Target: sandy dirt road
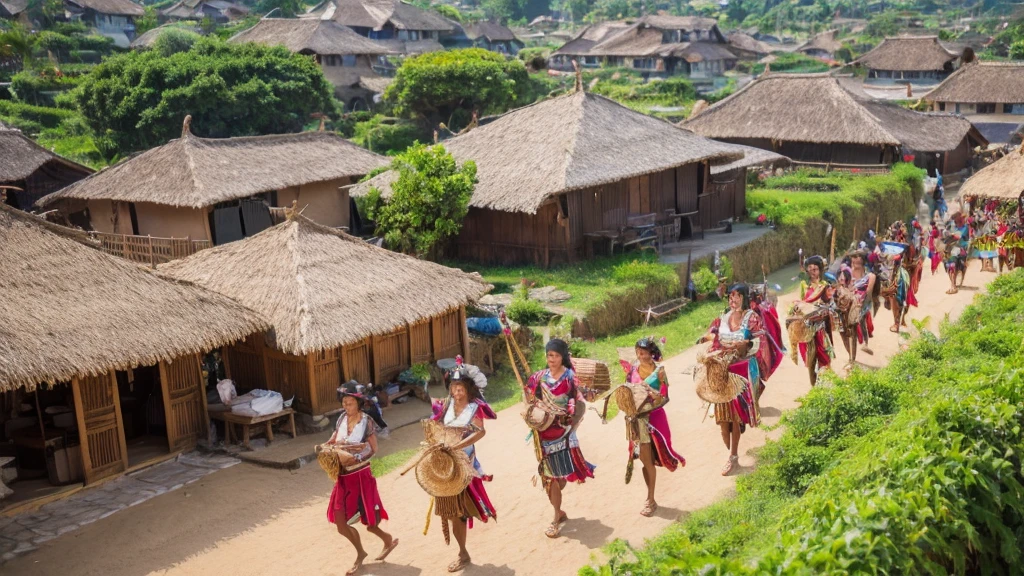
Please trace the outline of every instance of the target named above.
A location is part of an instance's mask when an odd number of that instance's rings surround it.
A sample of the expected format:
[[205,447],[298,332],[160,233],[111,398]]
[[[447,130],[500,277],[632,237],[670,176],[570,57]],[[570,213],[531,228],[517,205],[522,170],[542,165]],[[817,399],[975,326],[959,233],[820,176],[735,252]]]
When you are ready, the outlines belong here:
[[[596,479],[566,488],[563,506],[570,518],[558,540],[542,535],[551,515],[545,494],[529,482],[536,465],[517,406],[501,413],[477,448],[485,470],[496,477],[487,487],[498,512],[498,523],[477,524],[468,537],[474,564],[463,573],[496,576],[523,574],[570,575],[597,556],[602,545],[617,537],[639,544],[660,532],[672,522],[731,493],[735,478],[719,476],[728,453],[711,418],[704,422],[688,371],[696,359],[693,349],[665,361],[673,393],[667,409],[676,449],[687,459],[687,466],[671,474],[658,470],[658,499],[660,507],[652,519],[639,516],[646,490],[638,470],[631,484],[625,485],[626,444],[621,416],[604,426],[591,411],[578,433],[585,456],[597,466]],[[0,569],[5,574],[40,574],[301,575],[344,574],[355,554],[324,517],[331,481],[314,465],[292,473],[241,465],[216,473],[197,486],[163,495],[52,541]],[[384,527],[402,540],[386,563],[367,563],[361,574],[403,576],[443,574],[458,548],[445,546],[436,517],[427,536],[422,535],[428,500],[411,474],[401,477],[395,472],[379,480],[380,492],[391,519]],[[974,260],[961,293],[948,297],[946,276],[925,274],[919,298],[923,307],[910,310],[911,319],[929,318],[933,331],[945,316],[955,317],[995,275],[982,273]],[[787,359],[772,378],[761,401],[764,423],[775,424],[782,411],[793,407],[809,387],[806,370]],[[883,309],[877,314],[872,356],[861,353],[858,359],[867,367],[880,367],[899,349],[900,339],[888,331],[892,314]],[[764,429],[748,430],[741,442],[740,475],[756,465],[748,451],[765,443]],[[418,441],[416,426],[400,430],[391,442],[410,444]],[[378,540],[362,531],[371,558],[380,547]],[[848,357],[837,340],[836,367],[844,365]],[[784,311],[796,294],[781,297],[779,308]]]

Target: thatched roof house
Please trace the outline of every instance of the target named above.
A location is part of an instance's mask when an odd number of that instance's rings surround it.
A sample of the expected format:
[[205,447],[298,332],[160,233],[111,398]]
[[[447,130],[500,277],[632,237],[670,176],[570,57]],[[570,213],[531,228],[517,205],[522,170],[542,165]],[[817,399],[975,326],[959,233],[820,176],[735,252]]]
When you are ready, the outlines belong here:
[[[227,356],[233,379],[241,379],[247,353],[268,355],[270,366],[264,374],[246,374],[241,385],[268,387],[288,396],[295,393],[299,408],[317,415],[339,408],[335,393],[337,385],[349,379],[383,384],[414,363],[466,354],[465,305],[483,295],[490,288],[479,276],[379,248],[341,232],[321,226],[289,210],[287,221],[242,241],[204,251],[161,267],[162,272],[229,296],[268,317],[274,329],[267,336],[268,348],[261,337],[232,349]],[[299,365],[295,372],[275,371],[274,363]]]
[[964,168],[969,163],[971,147],[988,143],[967,119],[953,115],[917,113],[898,106],[870,100],[848,89],[841,79],[828,74],[766,74],[682,124],[686,128],[707,137],[774,151],[801,162],[858,166],[877,166],[898,161],[901,151],[908,153],[928,153],[934,164],[936,153],[940,154],[938,165],[929,167],[951,172]]
[[779,50],[779,46],[774,46],[765,42],[756,39],[752,36],[739,31],[735,31],[728,35],[728,44],[729,50],[741,59],[757,60],[771,53]]
[[1024,146],[1011,152],[990,165],[985,167],[967,179],[963,184],[959,193],[961,197],[1004,200],[1023,201],[1024,189]]
[[6,203],[22,210],[29,210],[35,202],[45,195],[86,177],[94,171],[89,168],[55,154],[44,148],[18,130],[0,125],[0,183],[0,187],[13,187],[6,189]]
[[525,45],[510,28],[500,23],[487,21],[480,21],[471,23],[463,24],[452,22],[453,30],[442,35],[441,42],[447,48],[460,48],[477,47],[504,54],[517,54]]
[[92,246],[85,235],[46,222],[34,216],[0,205],[0,293],[0,314],[4,319],[0,334],[0,392],[70,381],[74,395],[87,483],[127,469],[128,458],[118,397],[117,372],[157,364],[163,387],[174,390],[173,400],[164,403],[170,451],[187,448],[207,432],[204,384],[198,355],[269,327],[260,316],[231,299],[188,283],[171,280],[124,260],[109,256]]
[[331,20],[352,29],[360,35],[380,41],[396,52],[403,54],[418,54],[444,49],[439,41],[442,34],[450,32],[454,29],[453,24],[435,11],[425,10],[401,0],[325,0],[302,17]]
[[1024,115],[1024,62],[975,62],[964,65],[923,98],[932,104],[934,110],[969,114]]
[[[94,230],[108,233],[202,240],[220,244],[254,234],[270,224],[265,205],[284,208],[296,201],[308,217],[332,227],[350,226],[350,210],[348,194],[338,188],[387,163],[384,158],[355,145],[332,133],[320,132],[212,139],[193,136],[187,120],[182,137],[118,163],[39,201],[41,207],[57,207],[68,216],[87,211],[87,221]],[[261,205],[264,216],[256,215]]]
[[931,81],[942,80],[954,70],[958,55],[948,50],[940,42],[937,36],[928,36],[918,37],[903,36],[886,38],[876,47],[853,62],[867,69],[867,80]]
[[[604,97],[581,90],[514,110],[442,143],[458,161],[475,160],[478,180],[470,202],[470,210],[454,250],[460,258],[482,261],[534,262],[567,261],[584,255],[589,235],[625,227],[630,214],[656,213],[659,224],[671,218],[665,211],[697,212],[698,196],[710,164],[738,159],[742,154],[727,146],[699,137],[659,119],[636,112]],[[352,195],[366,194],[372,186],[387,188],[384,174],[352,188]]]
[[[658,75],[684,74],[694,78],[702,78],[719,75],[734,67],[737,59],[727,48],[725,37],[718,28],[716,20],[708,18],[649,15],[621,29],[611,26],[604,28],[605,33],[600,40],[590,45],[585,35],[571,41],[554,53],[556,65],[564,68],[565,63],[571,66],[571,60],[580,56],[597,58],[601,63],[610,66],[623,66]],[[597,29],[591,36],[595,38],[602,29]],[[585,58],[584,63],[591,64]]]
[[360,35],[348,27],[329,20],[304,19],[263,18],[254,26],[237,34],[228,40],[229,43],[253,42],[270,46],[280,45],[296,53],[314,55],[324,74],[335,88],[336,96],[350,107],[365,109],[370,107],[374,91],[363,88],[362,84],[371,85],[381,77],[377,70],[391,67],[382,56],[398,53],[395,49]]
[[842,48],[842,43],[837,38],[838,30],[829,30],[820,33],[814,36],[807,41],[796,48],[795,51],[802,53],[808,56],[825,60],[830,60],[834,59],[835,53]]
[[571,64],[572,60],[577,60],[579,65],[585,67],[596,67],[600,65],[600,59],[596,56],[590,55],[590,51],[594,46],[628,28],[631,25],[625,22],[607,21],[586,26],[570,40],[550,55],[549,66],[555,69],[568,71],[573,69]]
[[27,20],[27,16],[25,16],[28,5],[28,0],[0,0],[0,18],[11,19],[18,19],[23,21],[23,23]]
[[246,6],[225,0],[180,0],[167,8],[160,10],[160,16],[167,20],[193,20],[200,21],[207,17],[219,24],[223,24],[244,18],[249,14],[249,10]]
[[144,50],[151,49],[154,45],[156,41],[161,35],[169,30],[182,30],[199,34],[200,32],[199,28],[180,22],[170,22],[151,29],[133,39],[128,47],[134,50]]
[[135,19],[144,16],[144,8],[131,0],[63,0],[64,11],[66,16],[72,21],[81,21],[91,28],[94,32],[112,39],[117,47],[127,48],[135,36]]

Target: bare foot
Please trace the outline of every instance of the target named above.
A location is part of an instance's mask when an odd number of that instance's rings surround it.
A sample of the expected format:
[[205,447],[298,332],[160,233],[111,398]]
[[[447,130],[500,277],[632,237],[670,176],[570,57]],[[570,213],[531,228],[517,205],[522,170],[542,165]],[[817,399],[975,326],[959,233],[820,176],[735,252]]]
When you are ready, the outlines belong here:
[[471,559],[468,555],[464,556],[460,555],[456,560],[449,564],[447,569],[449,573],[457,572],[462,570],[466,567],[471,563]]
[[649,501],[645,503],[645,507],[641,510],[640,514],[645,517],[651,517],[658,507],[657,503],[653,501]]
[[346,576],[352,576],[358,572],[361,568],[363,562],[367,556],[367,552],[363,552],[358,554],[354,563],[352,567],[346,572]]
[[728,476],[731,472],[733,470],[734,466],[738,464],[738,455],[731,455],[725,466],[723,466],[721,473],[722,476]]
[[399,543],[399,539],[396,537],[392,537],[391,542],[384,547],[379,555],[374,559],[377,561],[381,561],[385,560],[388,555],[396,548]]
[[862,348],[861,346],[861,351],[869,355],[873,355],[873,350],[867,347],[868,346],[863,346]]

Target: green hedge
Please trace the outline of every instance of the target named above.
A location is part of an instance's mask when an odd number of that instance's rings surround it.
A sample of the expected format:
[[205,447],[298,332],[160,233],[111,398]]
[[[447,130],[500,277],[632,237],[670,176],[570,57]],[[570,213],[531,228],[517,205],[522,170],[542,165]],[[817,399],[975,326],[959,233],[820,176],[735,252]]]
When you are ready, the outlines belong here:
[[736,496],[694,514],[637,550],[620,541],[609,546],[607,565],[582,568],[581,575],[608,574],[1010,574],[1021,573],[1024,543],[1024,476],[1021,469],[1024,433],[1024,322],[1024,270],[996,278],[988,293],[966,309],[957,323],[943,326],[941,339],[927,331],[883,370],[854,372],[850,377],[811,390],[798,409],[784,414],[785,433],[760,451],[758,469],[738,480]]

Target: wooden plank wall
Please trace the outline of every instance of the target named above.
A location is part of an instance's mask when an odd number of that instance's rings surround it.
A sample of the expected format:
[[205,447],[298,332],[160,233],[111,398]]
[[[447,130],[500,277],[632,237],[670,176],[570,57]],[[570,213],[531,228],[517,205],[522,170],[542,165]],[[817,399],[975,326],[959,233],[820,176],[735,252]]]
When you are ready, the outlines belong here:
[[470,208],[459,235],[455,241],[454,253],[458,259],[497,264],[508,264],[531,262],[543,265],[545,261],[563,262],[568,259],[565,229],[557,223],[558,205],[552,202],[541,207],[536,214],[515,213],[475,208]]
[[104,374],[72,379],[72,386],[76,416],[81,437],[81,450],[86,485],[103,478],[125,471],[128,466],[128,459],[115,375],[113,371]]
[[694,163],[682,166],[675,169],[675,207],[677,213],[686,213],[698,210],[698,196],[700,195],[698,173],[700,168],[700,164]]
[[342,384],[342,349],[334,349],[322,350],[314,352],[310,355],[313,367],[313,380],[314,384],[312,396],[312,410],[314,414],[323,414],[341,408],[340,403],[337,399],[337,388]]
[[410,351],[409,332],[406,325],[388,334],[381,336],[374,336],[372,342],[374,369],[374,382],[379,383],[390,382],[404,370],[410,367]]
[[209,423],[204,385],[199,355],[188,355],[176,359],[172,362],[161,362],[159,366],[162,386],[169,450],[173,452],[194,448],[199,438],[207,436]]

